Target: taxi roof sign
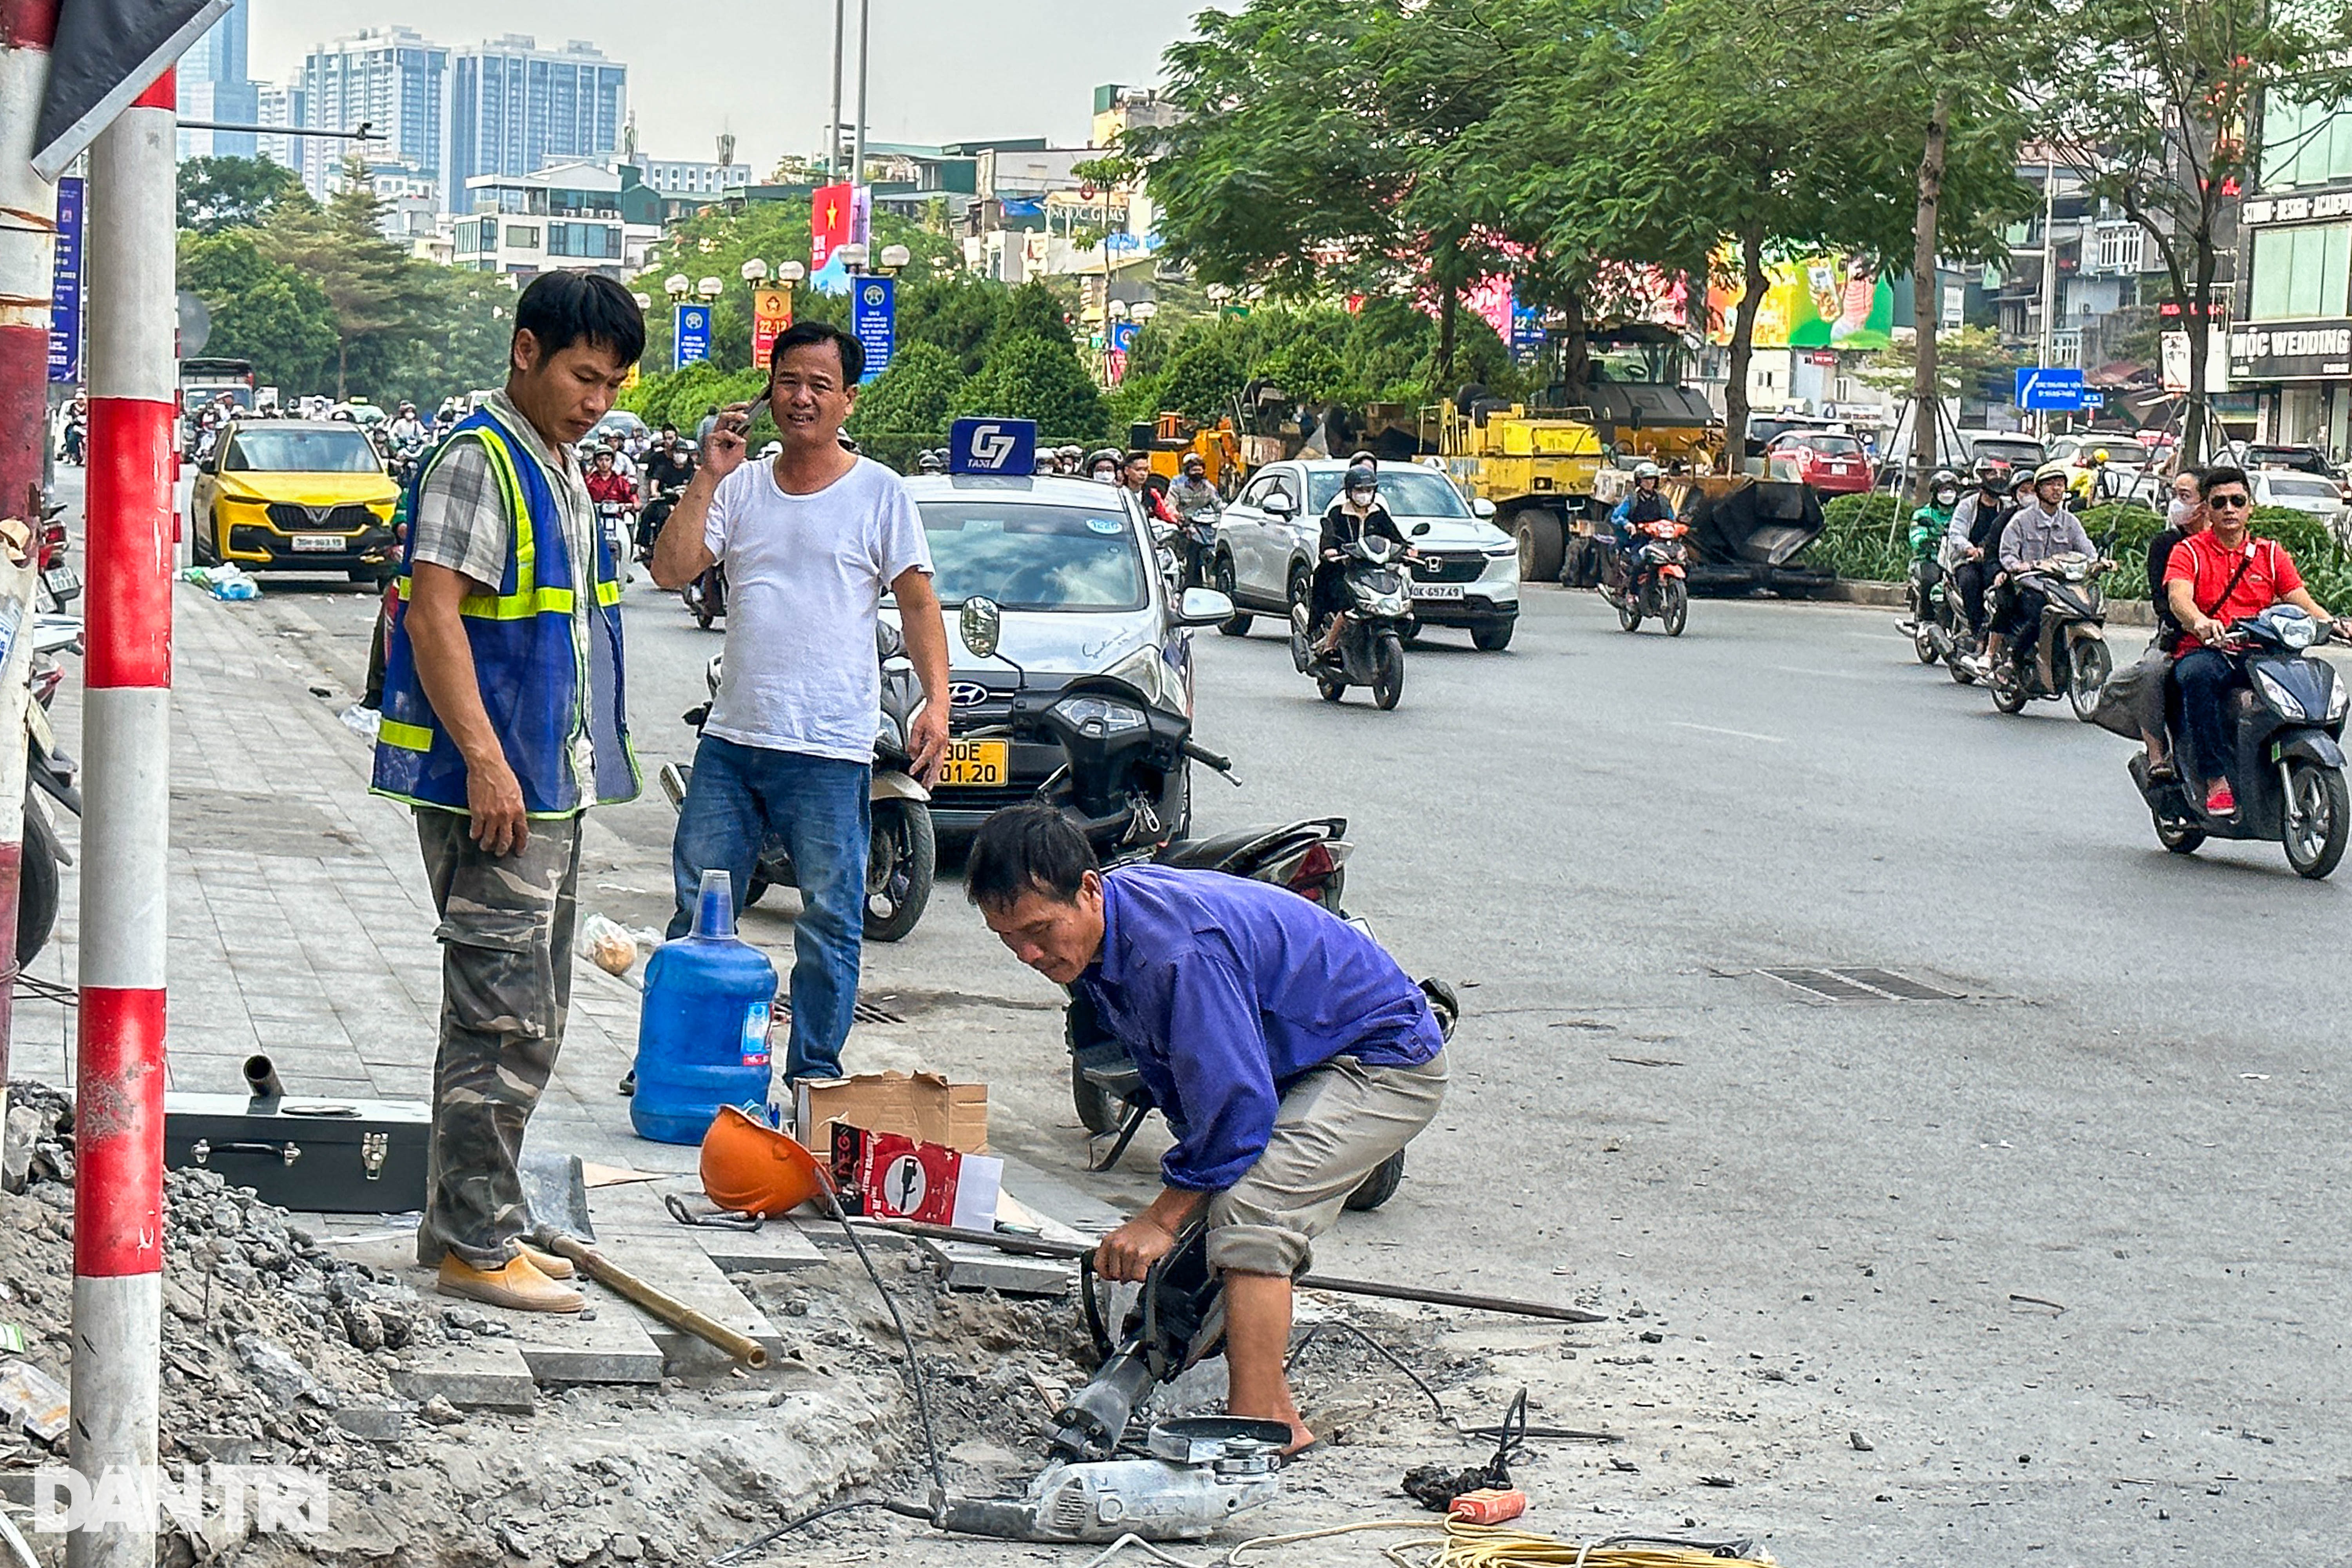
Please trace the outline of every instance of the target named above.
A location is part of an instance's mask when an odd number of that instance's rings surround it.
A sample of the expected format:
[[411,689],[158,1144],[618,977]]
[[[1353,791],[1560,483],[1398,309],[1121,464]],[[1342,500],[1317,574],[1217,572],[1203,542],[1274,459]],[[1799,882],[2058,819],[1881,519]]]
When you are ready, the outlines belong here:
[[991,417],[968,417],[956,420],[951,428],[949,447],[949,472],[959,475],[1028,476],[1034,471],[1037,428],[1034,421]]

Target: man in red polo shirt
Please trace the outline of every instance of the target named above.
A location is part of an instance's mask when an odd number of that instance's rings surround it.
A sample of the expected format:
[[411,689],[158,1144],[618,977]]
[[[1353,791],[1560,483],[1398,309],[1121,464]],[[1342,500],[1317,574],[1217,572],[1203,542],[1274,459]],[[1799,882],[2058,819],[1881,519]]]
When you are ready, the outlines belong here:
[[[2199,772],[2184,775],[2193,784],[2201,784],[2206,812],[2218,817],[2235,814],[2236,803],[2225,773],[2231,750],[2224,704],[2229,689],[2242,679],[2238,666],[2219,649],[2231,623],[2285,602],[2323,622],[2330,616],[2307,592],[2291,554],[2275,542],[2249,535],[2252,498],[2247,474],[2236,467],[2218,466],[2205,470],[2200,488],[2211,527],[2174,545],[2163,578],[2168,606],[2184,633],[2174,645],[2189,763]],[[2338,621],[2337,635],[2352,634],[2352,625]]]

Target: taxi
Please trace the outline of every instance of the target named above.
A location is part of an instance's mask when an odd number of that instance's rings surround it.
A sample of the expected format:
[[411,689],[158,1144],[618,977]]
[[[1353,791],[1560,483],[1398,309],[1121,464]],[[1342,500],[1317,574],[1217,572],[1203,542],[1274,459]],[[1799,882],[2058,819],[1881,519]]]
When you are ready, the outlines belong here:
[[398,564],[393,521],[401,495],[374,445],[359,426],[348,421],[243,419],[232,423],[196,472],[190,503],[194,561],[201,566],[234,563],[249,571],[345,573],[355,582],[377,582],[393,574]]

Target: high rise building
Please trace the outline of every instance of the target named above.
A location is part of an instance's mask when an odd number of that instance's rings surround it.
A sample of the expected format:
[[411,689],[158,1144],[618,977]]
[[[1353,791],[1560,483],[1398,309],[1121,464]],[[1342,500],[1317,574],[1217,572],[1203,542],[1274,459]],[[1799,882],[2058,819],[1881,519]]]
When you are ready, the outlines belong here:
[[[179,62],[179,108],[183,119],[243,124],[257,122],[257,86],[248,76],[247,34],[250,0],[234,0],[228,12],[197,40]],[[177,156],[182,160],[208,156],[254,157],[257,141],[252,133],[182,129],[177,135]]]
[[[307,95],[299,79],[286,85],[266,83],[257,84],[254,124],[296,128],[307,127]],[[255,155],[267,158],[299,173],[304,171],[303,150],[311,138],[263,134],[256,137]]]
[[313,49],[305,60],[298,81],[303,97],[303,124],[319,129],[354,130],[365,122],[378,139],[361,145],[315,138],[300,138],[296,166],[314,197],[325,198],[346,153],[358,149],[371,164],[399,163],[416,175],[441,181],[446,174],[446,94],[450,51],[402,26],[368,30]]
[[456,52],[448,103],[448,157],[443,175],[450,211],[469,211],[466,181],[481,174],[521,177],[557,163],[582,161],[612,166],[621,147],[626,114],[626,68],[583,41],[567,41],[561,49],[542,49],[530,36],[508,35]]

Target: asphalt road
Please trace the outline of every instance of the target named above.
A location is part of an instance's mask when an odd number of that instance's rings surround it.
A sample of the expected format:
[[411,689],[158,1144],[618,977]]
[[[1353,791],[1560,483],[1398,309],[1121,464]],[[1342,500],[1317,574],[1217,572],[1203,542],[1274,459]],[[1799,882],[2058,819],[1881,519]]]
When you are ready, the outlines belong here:
[[[2345,1062],[2330,1025],[2347,1012],[2347,884],[2302,883],[2273,846],[2218,845],[2187,859],[2162,851],[2124,771],[2128,747],[2046,702],[2014,719],[1914,660],[1888,610],[1699,602],[1684,638],[1623,634],[1592,595],[1540,588],[1508,653],[1474,654],[1464,634],[1435,632],[1412,651],[1402,708],[1323,704],[1275,637],[1202,637],[1198,733],[1235,758],[1244,788],[1196,783],[1202,831],[1308,813],[1346,815],[1356,847],[1347,897],[1407,965],[1465,987],[1453,1095],[1388,1209],[1350,1221],[1318,1255],[1323,1268],[1643,1310],[1623,1366],[1577,1363],[1573,1396],[1643,1426],[1644,1476],[1593,1480],[1653,1520],[1765,1528],[1786,1563],[2152,1561],[2160,1553],[2337,1560],[2352,1446],[2346,1409]],[[900,946],[868,950],[866,986],[929,1023],[940,1068],[989,1079],[999,1145],[1126,1205],[1150,1192],[1148,1158],[1090,1178],[1064,1087],[1052,989],[1010,962],[945,879],[922,928]],[[704,658],[720,644],[642,581],[628,595],[633,714],[647,762],[685,753]],[[659,923],[670,812],[658,796],[602,815],[627,846],[583,899],[635,923]],[[315,624],[320,658],[357,685],[371,605],[345,589],[310,593],[272,580],[265,600]],[[1759,972],[1811,966],[1885,968],[1958,999],[1832,1002]],[[1695,1491],[1701,1451],[1743,1489]],[[789,896],[746,931],[785,942]]]

